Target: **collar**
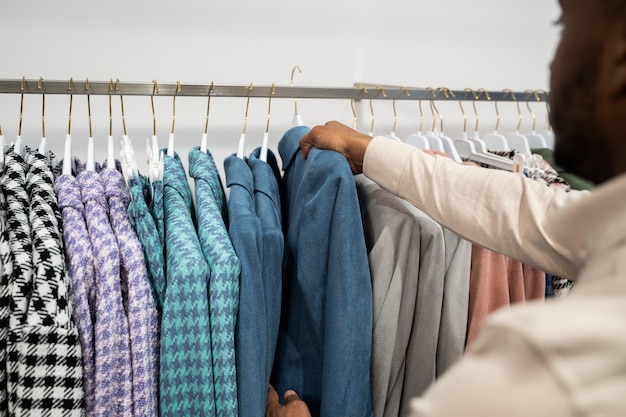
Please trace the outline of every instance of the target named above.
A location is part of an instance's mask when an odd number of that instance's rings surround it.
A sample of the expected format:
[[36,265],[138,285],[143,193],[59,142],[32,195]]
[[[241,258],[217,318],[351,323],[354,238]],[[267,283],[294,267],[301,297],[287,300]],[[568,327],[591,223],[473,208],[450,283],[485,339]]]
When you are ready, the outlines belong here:
[[567,207],[553,211],[547,220],[546,228],[550,229],[556,241],[563,242],[569,249],[572,256],[572,261],[582,270],[596,258],[615,251],[622,247],[626,246],[626,174],[622,174],[598,187],[588,196]]
[[282,137],[278,144],[279,153],[283,162],[283,171],[288,170],[300,148],[299,141],[301,137],[310,131],[310,128],[305,126],[297,126],[289,129]]

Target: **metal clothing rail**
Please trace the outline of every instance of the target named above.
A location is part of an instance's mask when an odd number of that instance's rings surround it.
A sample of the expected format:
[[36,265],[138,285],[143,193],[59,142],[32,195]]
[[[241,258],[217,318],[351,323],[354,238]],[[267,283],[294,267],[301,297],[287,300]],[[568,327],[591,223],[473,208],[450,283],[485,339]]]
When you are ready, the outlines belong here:
[[253,97],[331,99],[345,99],[362,100],[366,99],[383,100],[442,100],[453,101],[457,100],[472,101],[547,101],[549,94],[544,90],[532,90],[514,92],[510,90],[492,91],[467,89],[463,90],[451,90],[447,88],[419,88],[355,83],[355,87],[303,87],[267,85],[238,85],[202,84],[160,83],[156,81],[148,83],[113,81],[66,80],[24,79],[0,79],[0,94],[61,94],[131,96],[172,96],[223,97]]

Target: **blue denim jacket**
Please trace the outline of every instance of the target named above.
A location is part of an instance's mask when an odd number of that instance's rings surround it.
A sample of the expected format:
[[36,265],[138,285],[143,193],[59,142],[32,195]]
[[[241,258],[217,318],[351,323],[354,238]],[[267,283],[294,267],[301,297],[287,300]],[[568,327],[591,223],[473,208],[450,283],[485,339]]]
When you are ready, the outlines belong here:
[[307,159],[302,159],[299,147],[299,138],[310,130],[300,125],[286,132],[278,146],[284,166],[284,181],[285,251],[283,282],[283,299],[279,335],[272,382],[281,395],[288,389],[294,389],[308,405],[313,416],[332,417],[356,417],[373,416],[370,389],[370,368],[372,333],[372,290],[364,235],[354,179],[346,159],[340,153],[312,148]]

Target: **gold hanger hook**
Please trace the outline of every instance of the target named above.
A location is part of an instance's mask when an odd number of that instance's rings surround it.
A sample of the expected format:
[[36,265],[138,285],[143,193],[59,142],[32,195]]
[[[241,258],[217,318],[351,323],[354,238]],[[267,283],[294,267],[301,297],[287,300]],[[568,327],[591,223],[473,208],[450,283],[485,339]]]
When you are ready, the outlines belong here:
[[68,119],[68,130],[67,134],[70,135],[71,133],[71,125],[72,111],[73,97],[72,90],[73,78],[70,78],[68,85],[68,90],[70,94],[69,110]]
[[[351,104],[351,108],[353,115],[353,129],[356,130],[357,128],[357,121],[358,119],[354,104],[354,99],[351,99],[350,104]],[[354,87],[360,88],[364,94],[368,94],[368,92],[365,86],[361,84],[358,84]]]
[[92,122],[91,111],[90,98],[90,94],[88,93],[89,89],[89,81],[87,77],[85,85],[85,89],[87,92],[88,115],[89,129],[89,138],[93,137],[92,130]]
[[463,120],[463,132],[464,134],[467,133],[467,116],[462,105],[462,100],[459,100],[458,102],[462,114]]
[[249,107],[250,99],[250,92],[252,91],[253,87],[252,81],[249,86],[248,88],[247,86],[248,91],[246,104],[244,122],[242,132],[242,134],[245,134],[247,125]]
[[113,81],[111,77],[109,84],[109,95],[108,99],[109,103],[109,136],[113,136],[113,132],[112,121],[113,118],[112,113],[112,97],[111,95],[114,90]]
[[519,102],[516,97],[512,90],[508,89],[503,90],[504,94],[505,93],[503,97],[506,98],[506,96],[510,94],[513,100],[515,101],[518,113],[518,122],[517,126],[516,131],[519,131],[520,129],[523,117],[520,107]]
[[[42,127],[42,138],[45,138],[45,92],[42,91],[42,115],[41,119]],[[38,83],[38,90],[43,90],[43,77],[40,77]]]
[[20,87],[21,94],[20,105],[19,125],[18,136],[22,136],[22,131],[23,111],[24,96],[25,82],[26,84],[25,76],[23,76]]
[[538,96],[537,90],[533,90],[529,89],[524,92],[528,93],[526,97],[526,106],[530,114],[533,121],[532,124],[532,132],[534,132],[536,128],[536,116],[534,112],[532,110],[529,103],[529,99],[530,95],[534,95],[536,101],[540,101],[539,94]]
[[434,132],[436,128],[436,123],[437,117],[435,113],[434,99],[437,97],[435,90],[431,87],[428,87],[424,90],[426,90],[426,94],[427,96],[429,92],[432,96],[432,97],[429,102],[429,104],[431,111],[432,118],[433,120],[431,130]]
[[[396,132],[397,122],[397,114],[396,103],[396,99],[392,99],[393,118],[394,122],[393,123],[392,132]],[[403,91],[407,96],[407,97],[411,97],[409,91],[407,87],[400,87],[398,96],[399,98],[402,94]]]
[[181,92],[181,84],[179,79],[177,82],[177,87],[175,93],[173,97],[173,101],[172,120],[172,124],[171,133],[174,134],[175,125],[176,111],[176,98],[177,94]]
[[268,101],[268,106],[267,117],[265,134],[269,133],[270,114],[271,106],[271,102],[272,98],[275,94],[275,83],[272,83],[272,84]]
[[[121,110],[121,114],[123,129],[123,135],[127,137],[127,131],[126,127],[125,114],[124,107],[123,96],[121,93],[120,95]],[[116,79],[115,88],[115,92],[119,91],[119,83],[120,83],[119,79]]]
[[468,94],[471,93],[473,97],[472,104],[475,116],[475,128],[474,132],[478,132],[479,117],[476,106],[476,102],[480,96],[480,94],[477,94],[473,89],[469,88],[465,88],[464,90],[466,93],[465,98],[467,99]]
[[[370,98],[369,103],[371,115],[371,119],[370,132],[373,132],[374,130],[375,117],[373,107],[373,100],[374,99]],[[379,85],[375,87],[377,90],[376,99],[379,95],[382,91],[383,97],[387,97],[386,92],[382,86]]]
[[153,136],[156,136],[156,116],[154,104],[154,94],[158,94],[159,93],[158,84],[156,80],[153,80],[153,92],[151,96],[151,102],[153,121]]
[[549,95],[547,91],[542,89],[537,89],[539,90],[535,90],[537,95],[536,96],[537,99],[540,100],[538,94],[541,93],[546,97],[546,110],[548,117],[548,130],[551,130],[550,110]]
[[207,103],[207,107],[204,132],[206,135],[208,130],[209,113],[211,96],[213,93],[214,86],[214,82],[212,81],[209,88]]
[[[302,73],[302,69],[298,66],[297,65],[292,69],[290,81],[290,86],[293,87],[294,83],[294,74],[297,69],[300,74]],[[296,114],[298,113],[297,104],[297,100],[294,96],[294,114]]]

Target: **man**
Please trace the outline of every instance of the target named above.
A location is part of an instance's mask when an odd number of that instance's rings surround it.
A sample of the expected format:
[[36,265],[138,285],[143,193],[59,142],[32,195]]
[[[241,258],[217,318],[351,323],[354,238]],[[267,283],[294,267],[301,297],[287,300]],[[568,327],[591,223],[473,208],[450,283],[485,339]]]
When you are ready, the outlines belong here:
[[[626,416],[626,117],[626,0],[562,0],[561,39],[551,66],[551,117],[556,136],[555,156],[559,165],[599,185],[593,192],[565,192],[549,188],[515,174],[462,166],[388,139],[363,135],[336,122],[316,127],[299,141],[305,158],[311,146],[335,150],[346,156],[354,173],[363,173],[383,187],[410,201],[436,220],[470,240],[552,273],[578,280],[574,290],[565,298],[535,304],[531,303],[496,313],[486,323],[479,338],[458,363],[449,370],[421,397],[412,401],[412,416],[479,416],[483,417],[548,416]],[[277,393],[270,387],[268,394],[267,416],[309,416],[305,405],[294,392],[287,392],[284,406],[279,404]]]

